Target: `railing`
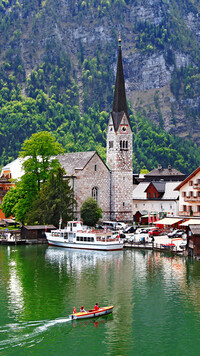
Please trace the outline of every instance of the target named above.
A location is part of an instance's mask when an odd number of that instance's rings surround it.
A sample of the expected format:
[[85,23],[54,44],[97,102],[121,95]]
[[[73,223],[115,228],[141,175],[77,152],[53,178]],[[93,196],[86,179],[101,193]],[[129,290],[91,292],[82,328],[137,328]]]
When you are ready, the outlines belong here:
[[148,249],[160,251],[167,252],[177,253],[182,254],[184,251],[184,249],[177,248],[179,247],[175,245],[174,246],[169,243],[163,244],[165,243],[160,243],[150,242],[152,243],[144,242],[137,242],[125,240],[124,243],[124,247],[138,248],[143,249]]
[[179,211],[179,215],[181,216],[190,217],[194,216],[192,217],[200,217],[200,212],[194,212],[194,210],[192,216],[190,212],[191,211]]
[[200,201],[200,197],[192,196],[188,197],[184,197],[184,201],[187,202],[191,201],[194,202],[199,202]]

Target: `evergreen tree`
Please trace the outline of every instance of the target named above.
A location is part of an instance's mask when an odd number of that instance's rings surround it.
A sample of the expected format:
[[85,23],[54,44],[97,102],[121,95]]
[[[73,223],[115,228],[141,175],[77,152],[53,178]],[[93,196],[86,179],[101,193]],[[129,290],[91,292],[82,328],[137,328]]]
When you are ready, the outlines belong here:
[[64,168],[58,167],[56,171],[51,171],[49,179],[43,186],[32,206],[31,210],[27,213],[27,219],[28,223],[51,224],[58,226],[60,218],[62,217],[63,222],[73,219],[73,210],[76,203],[74,197],[73,189],[70,187],[68,179],[65,179],[65,173]]

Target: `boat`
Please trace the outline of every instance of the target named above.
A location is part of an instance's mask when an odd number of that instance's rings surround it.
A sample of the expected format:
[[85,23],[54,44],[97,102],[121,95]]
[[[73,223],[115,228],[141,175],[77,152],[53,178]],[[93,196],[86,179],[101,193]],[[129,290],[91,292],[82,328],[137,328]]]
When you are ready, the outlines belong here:
[[121,250],[123,249],[123,242],[120,241],[120,234],[117,235],[110,231],[104,230],[99,230],[91,229],[84,227],[82,221],[69,221],[64,229],[51,230],[51,232],[45,232],[49,245],[61,247],[77,249],[98,250],[110,251]]
[[93,309],[87,310],[89,311],[75,313],[68,316],[72,320],[82,319],[91,318],[102,316],[105,315],[112,313],[114,306],[109,306],[107,307],[102,307],[97,310]]

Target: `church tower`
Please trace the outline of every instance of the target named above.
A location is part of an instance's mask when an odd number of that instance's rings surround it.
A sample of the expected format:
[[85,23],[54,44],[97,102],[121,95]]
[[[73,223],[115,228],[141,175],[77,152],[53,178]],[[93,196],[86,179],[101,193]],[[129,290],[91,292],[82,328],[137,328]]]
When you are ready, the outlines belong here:
[[107,131],[107,164],[111,170],[111,182],[110,186],[111,190],[110,215],[110,220],[132,221],[132,203],[133,181],[132,156],[132,130],[127,108],[124,77],[122,59],[121,38],[119,38],[119,48],[117,68],[115,87],[113,105],[112,111],[109,119]]

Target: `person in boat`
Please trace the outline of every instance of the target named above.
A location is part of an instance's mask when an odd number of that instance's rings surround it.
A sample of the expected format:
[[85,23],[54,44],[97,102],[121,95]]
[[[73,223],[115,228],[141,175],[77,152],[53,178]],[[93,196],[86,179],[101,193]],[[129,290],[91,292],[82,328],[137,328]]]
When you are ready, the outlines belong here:
[[94,310],[99,310],[99,307],[97,302],[94,307]]
[[73,309],[73,314],[77,313],[75,306]]
[[80,312],[86,312],[83,305],[82,307],[81,305]]

